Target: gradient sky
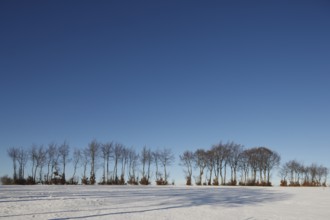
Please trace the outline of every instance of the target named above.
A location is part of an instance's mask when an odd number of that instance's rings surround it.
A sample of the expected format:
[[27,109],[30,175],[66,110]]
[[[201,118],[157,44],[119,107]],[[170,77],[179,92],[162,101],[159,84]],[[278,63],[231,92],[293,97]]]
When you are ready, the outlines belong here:
[[130,1],[120,0],[98,1],[21,1],[1,0],[0,5],[0,120],[0,176],[12,173],[12,164],[5,151],[12,146],[20,146],[28,148],[34,143],[47,145],[53,141],[61,143],[66,139],[72,147],[84,148],[94,138],[102,142],[117,141],[129,147],[134,146],[139,151],[145,145],[154,149],[166,147],[171,148],[177,157],[175,165],[171,167],[171,178],[183,182],[183,173],[177,156],[185,150],[207,149],[220,141],[234,141],[247,147],[266,146],[280,153],[284,162],[294,158],[307,164],[314,162],[330,167],[330,3],[326,0],[300,1],[170,1]]

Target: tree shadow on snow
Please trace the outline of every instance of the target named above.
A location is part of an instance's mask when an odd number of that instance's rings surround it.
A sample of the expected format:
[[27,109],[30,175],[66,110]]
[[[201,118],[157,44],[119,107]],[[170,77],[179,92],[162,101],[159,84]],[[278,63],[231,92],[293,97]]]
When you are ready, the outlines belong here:
[[[195,207],[207,205],[207,206],[222,207],[232,207],[247,206],[283,201],[291,197],[291,195],[289,194],[263,188],[235,187],[199,187],[188,188],[161,187],[157,188],[148,188],[144,191],[139,190],[135,191],[125,192],[125,190],[120,192],[123,198],[127,197],[125,205],[127,205],[138,200],[149,201],[145,206],[140,206],[122,207],[107,213],[102,213],[79,216],[63,218],[55,218],[58,219],[80,219],[110,216],[117,215],[134,214],[150,212],[173,209]],[[111,209],[103,209],[108,211]]]

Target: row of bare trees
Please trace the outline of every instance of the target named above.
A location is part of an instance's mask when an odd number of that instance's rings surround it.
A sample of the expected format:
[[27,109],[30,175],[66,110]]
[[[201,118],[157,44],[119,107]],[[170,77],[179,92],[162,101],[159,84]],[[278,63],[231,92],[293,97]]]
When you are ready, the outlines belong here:
[[279,173],[281,177],[281,186],[326,186],[327,182],[327,178],[330,170],[322,165],[318,165],[314,163],[308,166],[306,166],[296,160],[291,160],[284,164],[281,168]]
[[[81,184],[96,184],[96,174],[98,169],[102,167],[102,177],[98,184],[140,184],[147,185],[151,183],[151,178],[155,175],[155,180],[158,185],[167,185],[169,176],[168,168],[174,163],[174,156],[170,149],[166,148],[152,152],[150,148],[144,147],[139,155],[133,147],[128,148],[121,144],[112,142],[102,144],[96,140],[92,140],[85,149],[81,149],[75,148],[71,155],[69,144],[65,142],[59,146],[55,143],[51,143],[46,147],[43,145],[38,146],[34,144],[26,150],[20,147],[12,147],[7,150],[8,155],[11,159],[13,163],[13,182],[17,184],[33,184],[37,183],[50,184],[76,184],[80,181],[77,175],[77,169],[82,168]],[[66,168],[69,162],[72,164],[73,172],[72,176],[66,180]],[[25,171],[28,163],[31,168],[31,175],[25,179]],[[141,179],[138,178],[141,174]]]
[[[30,148],[12,147],[7,150],[8,155],[11,159],[13,164],[13,182],[17,184],[33,184],[37,183],[50,184],[77,184],[80,180],[82,184],[109,184],[113,185],[130,184],[150,185],[153,177],[157,185],[167,185],[169,177],[168,169],[174,162],[174,156],[170,149],[166,148],[154,151],[144,146],[139,154],[133,147],[129,148],[119,143],[112,142],[101,143],[94,139],[84,149],[75,148],[70,154],[70,145],[65,141],[59,145],[53,142],[46,146],[33,144]],[[220,142],[209,149],[198,149],[194,152],[187,150],[180,157],[180,165],[184,167],[186,185],[193,185],[193,177],[196,185],[252,185],[271,186],[271,173],[280,165],[280,154],[266,147],[256,147],[245,149],[243,145],[232,142],[224,143]],[[280,168],[281,186],[317,186],[326,185],[329,170],[325,166],[314,164],[306,166],[295,160],[286,163]],[[72,176],[66,177],[67,164],[71,165]],[[96,174],[98,169],[102,169],[102,175],[97,182]],[[30,165],[29,177],[25,178],[27,165]],[[78,170],[82,171],[82,175],[77,175]]]
[[[190,151],[185,151],[180,157],[181,164],[185,169],[186,185],[192,185],[193,170],[197,169],[197,176],[195,176],[195,181],[196,185],[237,185],[238,181],[238,174],[240,174],[240,178],[239,185],[271,185],[270,178],[272,170],[280,165],[280,154],[265,147],[258,147],[246,149],[241,145],[233,142],[221,143],[214,145],[208,150],[198,149],[194,152]],[[230,180],[227,180],[227,172],[230,171]]]
[[[23,184],[27,183],[31,184],[39,182],[50,183],[57,177],[57,181],[61,182],[65,182],[65,178],[66,164],[70,161],[69,156],[69,146],[66,141],[60,145],[53,143],[50,143],[47,148],[42,145],[38,146],[34,143],[27,151],[21,147],[12,147],[7,150],[7,152],[13,163],[14,172],[13,175],[13,181],[16,183]],[[25,171],[28,161],[31,165],[31,175],[25,180]],[[62,170],[62,174],[59,178],[58,174],[60,169]],[[17,164],[19,168],[17,172]]]

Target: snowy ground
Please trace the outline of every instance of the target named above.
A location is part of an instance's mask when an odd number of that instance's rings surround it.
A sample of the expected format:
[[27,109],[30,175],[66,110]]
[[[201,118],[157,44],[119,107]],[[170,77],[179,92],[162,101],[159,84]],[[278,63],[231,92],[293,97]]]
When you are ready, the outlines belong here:
[[152,220],[159,219],[242,219],[246,220],[261,219],[281,219],[285,220],[318,219],[330,219],[330,188],[286,188],[274,187],[270,188],[242,187],[179,187],[171,186],[165,187],[149,186],[145,187],[141,186],[39,186],[0,186],[0,219],[148,219]]

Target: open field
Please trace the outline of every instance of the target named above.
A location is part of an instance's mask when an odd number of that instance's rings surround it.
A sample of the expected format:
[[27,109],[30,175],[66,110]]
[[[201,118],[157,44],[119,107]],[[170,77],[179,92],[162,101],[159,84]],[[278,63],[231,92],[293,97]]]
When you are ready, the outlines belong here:
[[149,186],[145,187],[141,186],[48,186],[39,185],[35,186],[0,186],[0,219],[151,219],[224,219],[243,219],[247,220],[260,219],[281,219],[285,220],[302,219],[330,219],[330,188],[284,188],[276,187],[268,188],[246,187],[183,187],[171,186],[165,187]]

